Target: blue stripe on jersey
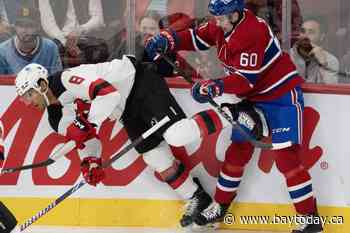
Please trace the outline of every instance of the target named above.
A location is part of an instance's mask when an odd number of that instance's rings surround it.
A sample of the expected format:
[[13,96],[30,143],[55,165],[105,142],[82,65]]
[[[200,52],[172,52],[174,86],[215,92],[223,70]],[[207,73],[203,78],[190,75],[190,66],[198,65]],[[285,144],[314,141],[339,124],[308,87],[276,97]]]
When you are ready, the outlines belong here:
[[218,182],[221,186],[229,188],[235,188],[239,186],[240,182],[241,181],[232,181],[224,179],[222,176],[219,176]]
[[191,36],[192,38],[192,42],[196,50],[208,50],[210,47],[207,43],[197,36],[194,30],[190,29]]
[[289,193],[292,199],[296,199],[307,195],[308,194],[312,192],[312,184],[310,184],[297,190],[291,191],[289,191]]
[[282,52],[279,45],[277,43],[275,39],[274,38],[271,44],[265,51],[264,57],[263,61],[262,66],[263,67],[270,63],[278,54]]
[[258,75],[257,73],[252,73],[238,72],[243,76],[248,79],[251,84],[255,85],[256,81],[257,81]]

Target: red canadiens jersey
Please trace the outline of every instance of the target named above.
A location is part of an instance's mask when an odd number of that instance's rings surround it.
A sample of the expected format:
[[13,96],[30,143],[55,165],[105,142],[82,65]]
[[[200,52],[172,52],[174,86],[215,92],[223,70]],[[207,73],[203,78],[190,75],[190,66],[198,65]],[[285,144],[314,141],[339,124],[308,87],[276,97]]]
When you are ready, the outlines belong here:
[[206,50],[213,46],[217,46],[217,55],[219,59],[224,67],[227,76],[223,78],[224,84],[224,92],[234,94],[241,98],[246,98],[255,101],[260,101],[271,100],[279,97],[303,82],[288,54],[282,51],[279,42],[272,32],[270,28],[264,20],[257,17],[249,10],[245,9],[243,17],[231,33],[225,34],[223,30],[213,20],[194,30],[191,29],[178,33],[180,43],[177,47],[178,50]]

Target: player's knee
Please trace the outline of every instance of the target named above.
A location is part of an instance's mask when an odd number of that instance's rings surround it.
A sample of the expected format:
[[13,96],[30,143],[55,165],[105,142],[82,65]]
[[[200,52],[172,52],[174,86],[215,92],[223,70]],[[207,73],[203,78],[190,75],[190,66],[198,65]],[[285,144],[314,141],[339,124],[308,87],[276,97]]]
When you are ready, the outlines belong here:
[[183,119],[175,123],[167,129],[163,136],[168,143],[173,146],[183,146],[191,143],[199,139],[214,133],[220,131],[223,127],[221,120],[218,114],[213,110],[205,110],[207,111],[200,112],[193,116],[192,119]]
[[199,139],[201,135],[200,130],[197,125],[193,119],[183,119],[181,120],[176,122],[167,129],[163,135],[164,138],[168,144],[178,147],[179,146],[183,146],[187,144],[189,144]]
[[245,143],[232,143],[228,148],[226,151],[225,156],[225,163],[227,164],[228,168],[231,167],[231,170],[238,167],[240,168],[245,166],[250,160],[254,151],[254,147],[249,143],[247,142],[243,142]]
[[149,166],[159,173],[161,173],[165,171],[173,166],[175,160],[168,145],[164,142],[163,141],[160,145],[153,149],[144,153],[143,154],[143,159],[148,166]]

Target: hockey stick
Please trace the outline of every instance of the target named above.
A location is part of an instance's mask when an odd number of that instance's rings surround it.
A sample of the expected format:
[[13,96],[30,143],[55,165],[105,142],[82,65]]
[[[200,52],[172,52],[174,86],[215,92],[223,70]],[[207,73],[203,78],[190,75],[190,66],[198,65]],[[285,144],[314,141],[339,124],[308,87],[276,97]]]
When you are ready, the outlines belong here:
[[47,166],[52,164],[58,159],[65,155],[75,148],[75,142],[73,141],[69,141],[66,143],[57,150],[46,160],[45,161],[33,164],[25,165],[20,167],[10,168],[3,168],[1,171],[0,175],[6,174],[8,173],[12,173],[17,171],[30,169]]
[[[258,148],[265,149],[272,149],[273,145],[269,143],[265,143],[261,141],[259,141],[250,136],[246,131],[221,108],[219,104],[218,104],[211,98],[209,98],[209,103],[218,111],[220,115],[228,121],[233,127],[239,131],[241,135],[247,139],[251,144]],[[194,84],[194,81],[182,70],[166,55],[163,53],[158,53],[160,54],[160,58],[162,58],[172,66],[175,71],[179,74],[184,77],[184,79],[190,83],[190,84]]]
[[[64,200],[68,197],[70,196],[86,184],[86,181],[83,179],[51,203],[45,208],[40,211],[29,219],[26,222],[21,225],[16,227],[12,232],[13,233],[18,233],[23,231],[35,222],[44,215],[46,214]],[[108,167],[115,161],[139,144],[145,139],[148,137],[160,128],[170,121],[169,117],[167,116],[160,121],[145,132],[135,140],[124,148],[110,159],[107,161],[103,163],[101,167],[104,168]]]
[[158,53],[160,54],[160,58],[164,59],[168,64],[172,66],[174,70],[188,82],[191,84],[194,84],[194,82],[192,78],[192,76],[191,78],[188,74],[187,75],[185,71],[181,69],[166,55],[162,53]]

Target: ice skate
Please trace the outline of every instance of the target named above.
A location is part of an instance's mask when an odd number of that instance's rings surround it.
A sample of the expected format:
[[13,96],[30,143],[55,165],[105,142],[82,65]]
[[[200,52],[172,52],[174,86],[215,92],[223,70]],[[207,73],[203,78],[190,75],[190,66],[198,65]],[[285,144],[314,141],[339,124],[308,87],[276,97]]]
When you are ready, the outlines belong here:
[[223,221],[225,215],[228,209],[229,205],[223,205],[216,202],[213,202],[210,206],[194,218],[194,222],[193,229],[195,231],[206,231],[210,229],[217,229],[222,221]]
[[290,233],[321,233],[323,232],[322,221],[319,219],[316,218],[321,218],[317,215],[306,215],[304,216],[300,216],[298,217],[303,218],[303,221],[300,221],[300,224],[298,224],[296,229],[292,230],[292,232]]
[[191,225],[193,223],[193,219],[201,212],[207,208],[212,203],[212,199],[208,193],[203,189],[198,179],[199,178],[193,178],[194,182],[198,185],[198,188],[191,199],[189,199],[185,205],[185,212],[182,217],[180,221],[180,225],[183,227],[187,227]]

